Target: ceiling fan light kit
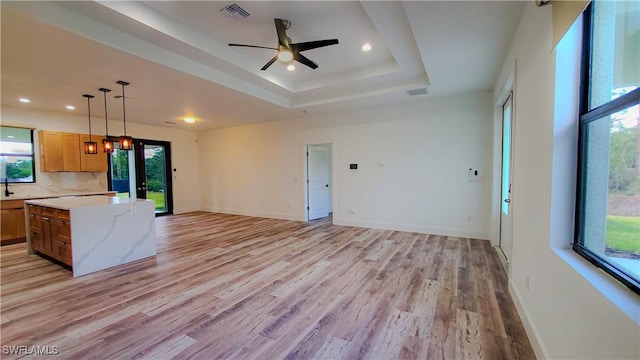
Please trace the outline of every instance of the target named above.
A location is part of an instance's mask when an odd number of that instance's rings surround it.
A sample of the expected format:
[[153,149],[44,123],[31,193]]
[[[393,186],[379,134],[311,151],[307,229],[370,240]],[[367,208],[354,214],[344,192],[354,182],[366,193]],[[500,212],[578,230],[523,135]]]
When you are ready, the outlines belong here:
[[300,43],[291,43],[291,38],[287,36],[286,31],[291,27],[291,21],[284,19],[275,18],[274,21],[278,38],[278,47],[276,48],[253,45],[229,43],[228,46],[244,47],[261,48],[265,49],[276,50],[277,54],[266,63],[261,69],[263,71],[267,70],[277,59],[285,63],[296,60],[312,69],[318,68],[318,64],[304,56],[301,52],[327,46],[334,45],[339,43],[338,39],[319,40]]

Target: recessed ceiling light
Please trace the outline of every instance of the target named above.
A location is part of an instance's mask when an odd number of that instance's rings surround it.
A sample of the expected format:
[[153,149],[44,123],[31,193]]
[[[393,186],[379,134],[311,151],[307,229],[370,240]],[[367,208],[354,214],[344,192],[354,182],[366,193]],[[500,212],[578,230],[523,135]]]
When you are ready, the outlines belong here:
[[68,105],[67,104],[66,109],[71,110],[75,110],[75,106],[71,105]]
[[30,103],[31,101],[29,99],[25,98],[20,98],[19,101],[23,103]]
[[12,135],[8,135],[7,137],[12,139],[16,137]]
[[295,66],[293,64],[289,64],[287,67],[287,70],[291,71],[295,70]]
[[366,44],[362,45],[362,51],[367,52],[371,50],[372,48],[372,46],[368,43],[364,43]]
[[184,117],[183,120],[184,122],[189,123],[195,123],[196,121],[196,119],[192,117]]

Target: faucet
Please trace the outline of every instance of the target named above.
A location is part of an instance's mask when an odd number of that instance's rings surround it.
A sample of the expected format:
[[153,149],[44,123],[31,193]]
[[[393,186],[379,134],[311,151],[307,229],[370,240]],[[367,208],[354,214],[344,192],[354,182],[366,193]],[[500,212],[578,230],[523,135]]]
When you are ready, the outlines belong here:
[[9,178],[5,177],[5,182],[4,180],[5,188],[5,196],[8,197],[12,194],[14,194],[14,192],[10,192],[9,190],[8,183],[8,179]]

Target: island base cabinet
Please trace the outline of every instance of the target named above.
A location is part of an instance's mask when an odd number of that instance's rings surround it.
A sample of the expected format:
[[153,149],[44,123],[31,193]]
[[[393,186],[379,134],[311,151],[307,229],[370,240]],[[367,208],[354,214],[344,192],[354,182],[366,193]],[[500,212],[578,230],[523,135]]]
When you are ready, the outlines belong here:
[[36,252],[46,255],[67,265],[72,266],[71,236],[69,211],[44,207],[29,205],[29,212],[31,245],[31,249]]
[[146,258],[156,256],[155,214],[153,201],[140,199],[116,198],[109,196],[87,196],[25,201],[31,216],[26,219],[36,218],[39,210],[41,218],[40,226],[31,224],[28,240],[28,251],[32,253],[36,252],[46,258],[66,267],[70,266],[74,277],[81,276]]

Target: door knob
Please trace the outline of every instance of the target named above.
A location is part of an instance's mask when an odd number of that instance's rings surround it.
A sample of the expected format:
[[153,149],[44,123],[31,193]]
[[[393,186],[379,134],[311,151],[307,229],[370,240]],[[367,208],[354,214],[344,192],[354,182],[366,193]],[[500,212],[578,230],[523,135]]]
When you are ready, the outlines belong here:
[[504,199],[505,204],[506,203],[510,203],[512,201],[509,199]]
[[328,183],[327,185],[326,183],[325,187],[329,187]]

